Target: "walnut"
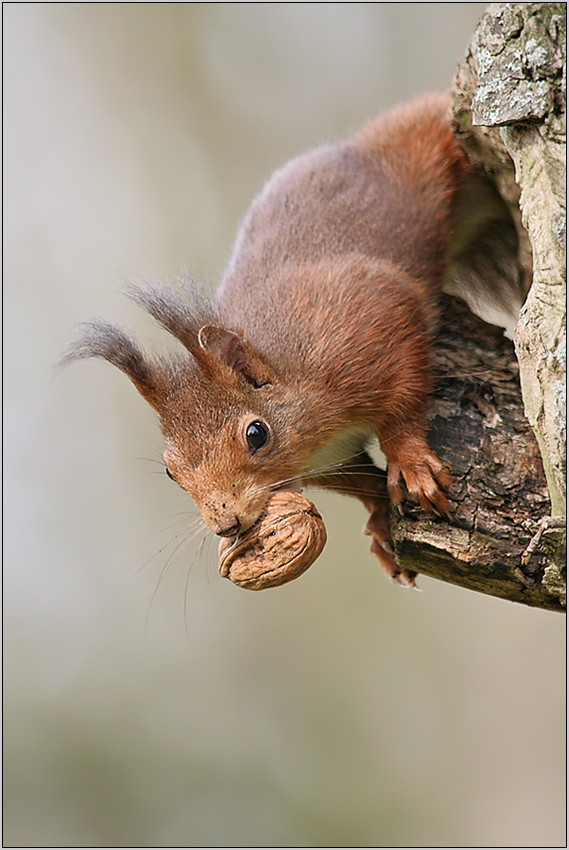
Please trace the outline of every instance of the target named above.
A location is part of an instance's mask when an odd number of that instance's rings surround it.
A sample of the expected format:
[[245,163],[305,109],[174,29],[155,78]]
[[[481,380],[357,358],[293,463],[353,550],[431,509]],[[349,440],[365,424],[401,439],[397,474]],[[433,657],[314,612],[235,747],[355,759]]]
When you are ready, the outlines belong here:
[[308,569],[321,553],[326,541],[326,529],[321,516],[313,504],[303,494],[291,491],[277,491],[270,500],[265,512],[255,524],[243,534],[233,538],[223,538],[219,546],[219,573],[243,588],[255,590],[278,586],[295,579]]

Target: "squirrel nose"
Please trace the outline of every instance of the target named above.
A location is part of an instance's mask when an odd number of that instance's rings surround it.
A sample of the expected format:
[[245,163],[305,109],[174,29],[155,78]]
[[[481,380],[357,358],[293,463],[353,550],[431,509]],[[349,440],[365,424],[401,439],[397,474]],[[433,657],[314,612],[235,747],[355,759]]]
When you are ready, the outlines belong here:
[[223,537],[231,537],[235,536],[240,532],[241,528],[241,523],[239,519],[235,517],[235,522],[229,526],[216,531],[216,535]]
[[210,530],[220,537],[234,537],[245,532],[257,521],[263,508],[255,503],[239,502],[224,494],[220,496],[214,495],[201,506],[202,517]]
[[243,525],[234,508],[225,502],[222,502],[217,509],[212,529],[218,536],[225,537],[232,537],[237,535],[242,529]]

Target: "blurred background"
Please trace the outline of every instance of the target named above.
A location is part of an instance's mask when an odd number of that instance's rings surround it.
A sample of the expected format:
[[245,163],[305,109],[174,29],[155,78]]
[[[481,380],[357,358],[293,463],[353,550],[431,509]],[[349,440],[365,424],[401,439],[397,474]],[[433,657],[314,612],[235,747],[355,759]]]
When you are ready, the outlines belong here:
[[235,587],[217,574],[216,542],[183,546],[194,511],[187,497],[162,473],[160,432],[155,417],[124,376],[103,362],[82,362],[53,377],[53,367],[78,321],[99,313],[135,330],[148,347],[159,350],[169,342],[120,292],[122,283],[147,277],[173,281],[184,268],[210,287],[222,274],[240,217],[273,169],[298,152],[350,133],[381,109],[429,89],[449,87],[484,3],[25,4],[4,5],[5,222],[5,844],[12,846],[559,846],[564,844],[564,619],[421,578],[422,593],[403,592],[389,583],[367,551],[363,510],[354,501],[317,496],[330,536],[324,555],[300,580],[256,594]]

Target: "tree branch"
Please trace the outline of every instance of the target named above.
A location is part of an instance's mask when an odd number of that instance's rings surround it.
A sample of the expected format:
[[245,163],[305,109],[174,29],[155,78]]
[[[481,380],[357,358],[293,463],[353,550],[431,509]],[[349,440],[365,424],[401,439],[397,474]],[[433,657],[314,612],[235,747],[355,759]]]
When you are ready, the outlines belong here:
[[490,179],[509,208],[518,236],[518,264],[530,288],[516,333],[516,351],[500,330],[473,316],[463,301],[447,298],[436,354],[437,383],[433,400],[430,443],[454,471],[452,519],[431,520],[409,504],[405,517],[392,517],[398,559],[404,567],[487,594],[551,610],[563,610],[566,596],[565,537],[557,515],[554,522],[540,524],[546,514],[563,514],[565,494],[565,419],[562,407],[565,367],[562,358],[565,322],[564,241],[560,238],[564,207],[563,172],[565,107],[562,85],[565,3],[501,4],[492,4],[478,26],[466,58],[457,71],[454,95],[454,120],[468,155]]
[[412,504],[406,505],[404,518],[394,514],[393,521],[397,555],[402,566],[473,590],[538,607],[561,611],[564,605],[559,594],[548,584],[546,573],[556,567],[541,549],[536,548],[528,564],[523,564],[522,558],[540,521],[550,510],[546,479],[537,442],[524,414],[517,363],[512,342],[504,337],[502,329],[488,324],[472,314],[464,302],[447,296],[436,351],[436,386],[433,392],[430,443],[453,470],[454,481],[451,493],[451,519],[432,520]]

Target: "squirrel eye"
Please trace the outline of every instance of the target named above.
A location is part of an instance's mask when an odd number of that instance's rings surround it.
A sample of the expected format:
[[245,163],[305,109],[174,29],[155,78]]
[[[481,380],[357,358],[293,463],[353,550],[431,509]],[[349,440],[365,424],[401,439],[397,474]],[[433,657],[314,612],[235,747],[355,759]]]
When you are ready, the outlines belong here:
[[270,433],[268,427],[262,422],[257,420],[248,425],[246,432],[246,438],[250,449],[254,453],[266,446],[270,438]]

